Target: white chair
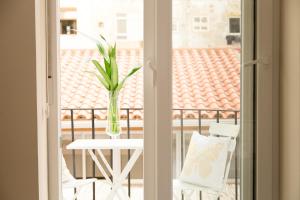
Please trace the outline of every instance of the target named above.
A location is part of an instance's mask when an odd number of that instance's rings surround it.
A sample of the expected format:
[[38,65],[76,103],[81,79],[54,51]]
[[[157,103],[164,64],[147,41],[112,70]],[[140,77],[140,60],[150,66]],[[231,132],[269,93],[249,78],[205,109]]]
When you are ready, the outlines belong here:
[[[68,168],[67,167],[64,157],[62,157],[62,182],[63,194],[66,193],[66,190],[71,189],[76,189],[76,191],[73,196],[72,198],[73,200],[77,199],[78,196],[80,192],[86,186],[96,181],[97,180],[96,178],[86,179],[75,179],[71,174]],[[66,199],[65,196],[64,199]]]
[[239,133],[239,125],[225,124],[215,123],[211,123],[213,124],[210,124],[209,132],[209,136],[222,137],[227,137],[231,138],[230,143],[230,147],[228,148],[227,159],[226,166],[225,164],[224,176],[222,179],[222,189],[218,188],[212,188],[204,187],[200,185],[190,184],[178,179],[173,180],[173,190],[174,196],[173,198],[177,200],[181,200],[182,196],[184,196],[184,200],[191,200],[194,193],[198,194],[202,191],[203,192],[205,192],[209,199],[217,200],[220,197],[221,193],[225,191],[226,183],[227,181],[230,168],[230,165],[233,154],[235,150],[236,144],[236,139]]

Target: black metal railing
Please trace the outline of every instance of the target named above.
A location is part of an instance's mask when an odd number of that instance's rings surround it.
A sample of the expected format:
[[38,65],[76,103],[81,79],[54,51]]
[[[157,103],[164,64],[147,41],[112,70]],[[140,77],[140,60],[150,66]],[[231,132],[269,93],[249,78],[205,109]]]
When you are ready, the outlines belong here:
[[[184,121],[188,119],[189,120],[196,120],[196,123],[190,126],[197,129],[200,134],[204,134],[202,128],[209,125],[202,122],[205,120],[215,121],[218,123],[222,120],[232,121],[233,124],[238,124],[240,110],[229,110],[207,109],[173,109],[173,112],[181,113],[173,120],[180,120],[179,126],[181,150],[180,154],[181,162],[181,169],[183,166],[185,153],[184,149],[184,145],[185,139],[184,140],[185,128]],[[91,131],[91,138],[94,139],[96,138],[96,128],[95,123],[96,119],[95,114],[96,111],[103,111],[108,110],[105,108],[65,108],[61,111],[69,112],[69,116],[71,137],[71,141],[75,141],[75,133],[76,129],[74,123],[77,119],[74,118],[74,113],[79,111],[83,111],[90,112],[91,116],[89,120],[91,121],[91,126],[88,131]],[[238,136],[235,152],[235,159],[234,172],[235,194],[235,200],[239,200],[239,189],[238,191],[239,184],[238,180],[239,176],[238,166],[239,162],[238,161],[239,157],[238,153],[239,145],[239,138]],[[126,136],[128,139],[131,138],[131,131],[132,127],[130,121],[130,113],[134,111],[143,111],[143,108],[121,108],[121,111],[125,112],[126,117],[121,120],[126,120]],[[75,150],[72,150],[72,173],[75,178],[83,178],[77,175],[76,159]],[[103,176],[96,176],[96,169],[94,161],[92,167],[92,177],[87,176],[87,178],[92,178],[103,179]],[[130,172],[127,178],[128,184],[128,195],[131,196],[131,174]],[[188,117],[185,118],[184,113],[187,112],[193,112],[197,117],[192,118]],[[95,183],[93,183],[93,200],[95,200],[96,194]],[[130,149],[127,152],[127,158],[129,161],[131,154]],[[220,113],[232,113],[224,118]],[[112,151],[110,151],[110,163],[112,167]],[[207,112],[208,113],[216,113],[212,117],[208,116]],[[200,191],[199,199],[202,200],[202,195]]]

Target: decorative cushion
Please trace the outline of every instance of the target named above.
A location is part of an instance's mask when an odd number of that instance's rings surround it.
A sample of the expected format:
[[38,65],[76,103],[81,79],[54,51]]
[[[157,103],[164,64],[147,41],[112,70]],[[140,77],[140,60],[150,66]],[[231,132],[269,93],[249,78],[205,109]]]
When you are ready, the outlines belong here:
[[196,132],[194,132],[192,136],[184,164],[181,174],[179,178],[182,181],[205,187],[208,187],[217,190],[221,190],[223,186],[223,180],[225,172],[227,157],[231,139],[229,137],[225,137],[203,136]]

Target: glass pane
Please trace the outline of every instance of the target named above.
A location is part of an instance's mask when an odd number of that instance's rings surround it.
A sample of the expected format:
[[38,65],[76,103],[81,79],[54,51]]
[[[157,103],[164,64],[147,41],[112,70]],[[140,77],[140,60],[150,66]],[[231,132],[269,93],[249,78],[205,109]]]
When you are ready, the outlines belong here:
[[[254,164],[250,157],[244,157],[241,150],[253,145],[251,131],[242,131],[241,116],[245,116],[241,112],[241,108],[245,105],[252,105],[253,91],[252,85],[246,88],[249,93],[241,99],[241,77],[246,77],[251,83],[252,72],[241,70],[241,62],[243,55],[241,41],[241,19],[242,13],[241,9],[242,1],[238,0],[221,1],[217,0],[173,0],[172,42],[173,46],[173,142],[173,179],[174,199],[208,200],[213,198],[227,200],[251,199],[252,187],[252,181],[241,178],[241,170],[244,174],[251,173],[253,178],[252,169],[246,167]],[[247,140],[240,141],[241,136],[247,133]],[[252,114],[252,110],[247,107],[246,112]],[[245,190],[249,197],[242,195]],[[243,50],[252,52],[251,48]],[[253,126],[251,120],[248,128]],[[243,190],[240,189],[243,184]],[[243,38],[246,40],[251,38]]]
[[[89,199],[107,199],[112,192],[115,199],[130,197],[138,200],[143,199],[143,154],[137,154],[143,145],[143,124],[143,73],[141,69],[128,78],[119,92],[117,90],[126,76],[132,69],[143,65],[143,0],[60,0],[60,23],[61,33],[60,37],[61,89],[61,121],[63,145],[63,155],[66,162],[62,169],[62,187],[64,199],[73,199],[75,193],[79,193],[78,199],[84,200]],[[136,155],[138,159],[130,166],[129,175],[124,174],[124,169],[129,160]],[[113,49],[116,42],[116,62],[118,66],[118,78],[115,77],[116,72],[114,62]],[[80,147],[75,150],[70,144],[74,144],[73,141],[80,143]],[[81,187],[75,191],[74,178]],[[116,138],[129,139],[118,144]],[[91,151],[85,150],[90,144],[95,144]],[[98,61],[100,65],[97,70],[95,63],[92,59]],[[112,186],[117,186],[122,185],[116,190],[112,190]],[[85,144],[78,139],[89,140]],[[99,162],[91,158],[94,154]],[[111,136],[119,132],[120,136]],[[97,41],[102,45],[97,48]],[[104,74],[98,69],[102,67]],[[83,179],[91,180],[87,183]]]

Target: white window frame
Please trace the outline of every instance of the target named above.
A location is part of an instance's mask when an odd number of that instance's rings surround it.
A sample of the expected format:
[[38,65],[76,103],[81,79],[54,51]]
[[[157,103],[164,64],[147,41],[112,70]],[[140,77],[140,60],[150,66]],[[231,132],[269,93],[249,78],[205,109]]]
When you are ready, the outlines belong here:
[[47,125],[48,127],[47,118],[48,103],[47,96],[47,47],[47,27],[46,22],[47,10],[45,1],[37,1],[35,5],[35,18],[36,48],[36,87],[37,113],[37,131],[38,153],[38,183],[39,199],[43,199],[47,200],[49,195],[48,194],[48,186],[49,181],[48,174],[49,170],[48,165],[48,154]]
[[[157,1],[145,0],[144,5],[144,19],[145,27],[144,36],[145,44],[148,48],[144,52],[145,65],[144,70],[144,87],[146,91],[145,98],[144,135],[145,139],[144,152],[145,159],[144,188],[144,192],[145,200],[172,199],[172,179],[171,132],[172,128],[171,119],[171,64],[171,9],[172,7],[171,0],[162,1],[156,0]],[[59,5],[57,0],[48,1],[48,23],[44,25],[48,27],[48,65],[51,78],[48,83],[50,96],[52,96],[51,100],[49,113],[50,117],[48,124],[48,161],[49,187],[48,194],[49,200],[53,200],[62,199],[61,181],[61,167],[60,126],[59,117],[60,109],[59,90],[60,86],[59,79],[60,75],[59,64],[59,18],[57,13],[59,12]],[[156,70],[160,72],[156,74]],[[164,95],[168,95],[166,99]],[[159,87],[164,84],[164,87]]]
[[[208,32],[210,29],[210,21],[209,16],[205,15],[201,15],[197,16],[193,16],[192,19],[192,31],[195,32]],[[206,18],[207,20],[207,22],[205,23],[202,22],[202,18]],[[206,26],[208,28],[206,29],[201,29],[202,26]],[[199,22],[195,22],[196,17],[197,18],[199,18]],[[199,27],[199,29],[195,29],[195,27]]]
[[61,170],[61,159],[62,155],[61,146],[61,139],[60,116],[60,79],[59,81],[60,73],[60,65],[59,61],[60,57],[59,41],[60,35],[60,21],[58,13],[59,13],[59,0],[50,0],[46,2],[46,7],[48,19],[46,19],[48,43],[47,41],[48,63],[48,78],[47,83],[47,87],[49,99],[49,108],[48,131],[48,178],[48,183],[49,187],[48,198],[50,200],[62,200]]
[[244,180],[241,183],[240,198],[244,200],[253,200],[254,185],[253,181],[254,181],[253,175],[254,171],[254,158],[253,153],[254,149],[253,147],[254,117],[255,113],[253,112],[254,108],[253,103],[254,87],[253,89],[254,82],[253,78],[254,70],[253,66],[243,66],[248,61],[254,59],[254,32],[253,34],[254,26],[254,8],[252,3],[249,2],[252,0],[245,0],[242,15],[242,20],[243,28],[241,29],[243,37],[242,46],[243,57],[242,58],[241,81],[241,121],[241,132],[242,130],[241,139],[241,157],[245,158],[241,164],[241,180]]
[[257,144],[256,151],[257,155],[256,172],[256,190],[257,194],[256,199],[261,200],[279,200],[279,168],[279,150],[278,146],[279,142],[279,122],[278,109],[279,105],[278,101],[279,97],[279,75],[279,29],[279,1],[275,0],[268,0],[260,1],[256,0],[257,20],[256,26],[257,30],[257,59],[260,61],[257,65],[257,110],[256,116],[257,125],[256,129],[257,135]]
[[[128,17],[126,13],[117,13],[116,16],[116,39],[119,40],[126,40],[128,37]],[[118,32],[119,20],[121,20],[125,21],[126,31],[123,33]]]
[[144,200],[170,200],[173,198],[172,189],[172,105],[172,53],[172,0],[145,0],[144,5],[144,47],[144,58],[145,60],[144,75],[144,132],[145,148],[144,155],[146,159],[144,159]]
[[[267,0],[265,1],[256,1],[256,8],[252,0],[244,0],[243,7],[243,37],[255,38],[256,42],[256,56],[249,51],[242,51],[249,53],[244,55],[244,59],[242,65],[242,70],[247,70],[249,74],[255,74],[256,80],[251,79],[246,76],[242,77],[242,87],[243,93],[242,98],[246,99],[251,98],[256,101],[256,105],[253,109],[248,103],[242,106],[243,111],[242,118],[242,127],[243,131],[248,131],[249,134],[243,134],[247,136],[255,131],[255,142],[252,137],[247,137],[241,138],[242,146],[243,165],[241,175],[246,184],[241,186],[241,192],[245,195],[240,198],[244,200],[252,200],[250,192],[255,192],[255,199],[260,200],[279,200],[279,172],[278,168],[279,164],[278,133],[279,128],[278,111],[279,88],[278,84],[279,44],[279,22],[279,5],[278,1]],[[252,40],[244,40],[243,49],[248,48],[253,49]],[[255,100],[252,93],[249,89],[253,84],[254,80],[256,85]],[[246,190],[247,184],[253,184],[253,191]],[[252,181],[252,174],[246,173],[252,170],[255,175],[254,184]],[[253,24],[254,13],[252,9],[256,9],[256,23]],[[250,146],[248,141],[256,143],[254,149]],[[251,31],[254,25],[256,29],[256,36]],[[254,158],[254,169],[249,161]],[[255,130],[251,130],[252,123],[256,124]],[[256,110],[253,114],[249,111],[252,109]],[[254,150],[255,158],[250,154]],[[254,60],[251,65],[249,63],[249,61]]]
[[[171,0],[159,1],[161,0],[145,0],[144,5],[144,22],[145,26],[144,35],[146,49],[144,54],[145,58],[144,78],[145,97],[145,159],[144,163],[145,169],[145,200],[172,200],[172,160],[171,137],[171,50],[172,15],[171,13],[172,4]],[[257,183],[255,188],[257,193],[256,200],[278,200],[278,113],[278,30],[279,2],[276,0],[266,0],[257,2],[257,58],[259,59],[257,65],[257,106],[256,113],[257,125],[256,130],[257,136],[256,179]],[[49,200],[56,200],[61,198],[60,171],[60,163],[61,153],[60,149],[59,104],[59,82],[57,77],[59,77],[59,58],[58,43],[59,33],[58,4],[57,0],[49,0],[47,11],[48,20],[44,23],[48,28],[48,64],[52,78],[49,82],[48,86],[48,90],[50,94],[50,119],[48,123],[48,166],[49,182],[48,194]],[[253,6],[253,0],[245,0],[243,6],[248,8]],[[38,158],[41,160],[42,153]]]

